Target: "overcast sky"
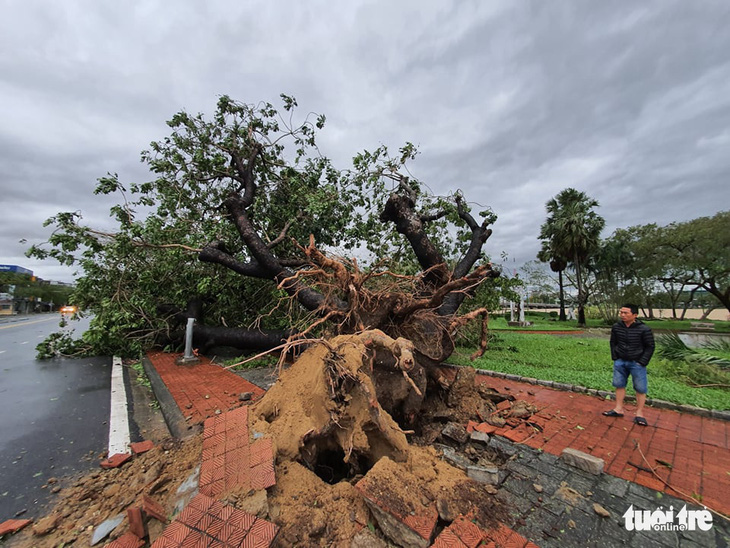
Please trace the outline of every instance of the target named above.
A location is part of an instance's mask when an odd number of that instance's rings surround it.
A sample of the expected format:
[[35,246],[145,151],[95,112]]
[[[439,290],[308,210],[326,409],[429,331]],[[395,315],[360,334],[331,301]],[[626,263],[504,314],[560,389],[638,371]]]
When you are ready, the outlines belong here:
[[439,195],[462,189],[469,201],[492,208],[499,217],[485,250],[498,261],[502,252],[508,253],[510,269],[535,258],[546,201],[566,187],[575,187],[599,201],[607,236],[616,228],[652,222],[664,224],[713,214],[730,207],[730,5],[728,1],[474,1],[193,1],[155,2],[0,0],[0,263],[25,266],[44,279],[72,281],[74,271],[49,261],[42,263],[24,257],[25,248],[49,237],[42,221],[59,211],[80,210],[86,222],[100,227],[108,222],[109,203],[92,194],[97,177],[116,171],[125,184],[148,179],[138,153],[167,133],[165,123],[176,111],[211,112],[221,93],[250,104],[263,100],[277,104],[280,92],[295,96],[303,112],[314,111],[328,116],[319,140],[321,151],[345,169],[356,152],[385,144],[395,150],[409,140],[421,150],[410,171]]

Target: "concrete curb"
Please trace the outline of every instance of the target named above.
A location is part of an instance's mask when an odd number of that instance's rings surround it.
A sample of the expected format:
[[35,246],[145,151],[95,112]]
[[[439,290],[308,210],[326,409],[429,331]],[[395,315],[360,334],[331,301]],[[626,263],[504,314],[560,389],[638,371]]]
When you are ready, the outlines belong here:
[[[613,392],[587,388],[583,386],[525,377],[519,375],[503,373],[498,371],[475,369],[477,374],[543,386],[559,390],[576,392],[604,398],[614,398]],[[646,405],[660,409],[665,409],[678,411],[684,413],[694,414],[699,416],[721,420],[730,421],[730,411],[713,410],[682,404],[678,404],[662,400],[647,398]],[[443,366],[454,368],[469,367],[446,363],[442,363]],[[626,401],[635,401],[635,396],[626,395]]]
[[190,425],[185,419],[175,400],[148,357],[144,356],[142,359],[143,368],[150,382],[153,391],[160,405],[160,408],[169,431],[174,438],[184,439],[193,435],[200,433],[203,428],[199,425]]

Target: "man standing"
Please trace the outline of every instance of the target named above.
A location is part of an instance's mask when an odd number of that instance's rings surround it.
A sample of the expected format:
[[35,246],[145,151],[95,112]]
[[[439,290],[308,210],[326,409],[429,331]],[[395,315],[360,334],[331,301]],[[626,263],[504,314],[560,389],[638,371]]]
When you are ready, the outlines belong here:
[[643,415],[648,385],[646,368],[653,354],[655,346],[652,330],[642,322],[637,319],[639,306],[631,304],[624,304],[619,312],[620,320],[612,326],[610,340],[611,356],[614,362],[612,385],[616,388],[616,404],[613,410],[603,412],[603,415],[611,417],[622,417],[627,381],[630,374],[636,395],[637,406],[634,421],[637,425],[646,426],[647,422]]

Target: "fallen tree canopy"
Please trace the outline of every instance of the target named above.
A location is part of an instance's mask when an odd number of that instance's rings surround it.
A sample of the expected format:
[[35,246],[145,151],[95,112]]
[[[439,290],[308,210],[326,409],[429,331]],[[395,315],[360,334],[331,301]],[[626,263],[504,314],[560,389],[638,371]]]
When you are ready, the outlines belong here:
[[[467,314],[458,312],[484,282],[500,278],[482,251],[496,216],[487,209],[475,217],[461,192],[447,197],[433,196],[405,172],[405,164],[417,154],[409,143],[393,158],[385,147],[356,155],[351,169],[338,171],[318,151],[314,134],[325,125],[323,116],[293,124],[295,99],[283,96],[285,117],[269,104],[246,105],[223,96],[212,119],[180,112],[168,123],[173,132],[141,155],[155,179],[126,189],[115,174],[99,179],[97,194],[120,194],[124,200],[110,209],[117,226],[105,231],[82,225],[80,212],[60,213],[47,222],[56,226],[48,246],[34,246],[29,253],[40,258],[53,257],[65,264],[78,264],[83,271],[73,301],[94,314],[91,328],[83,337],[89,348],[99,354],[137,354],[154,345],[178,346],[188,317],[195,317],[194,344],[203,351],[222,346],[261,351],[313,337],[379,332],[393,341],[407,340],[412,358],[397,363],[391,351],[374,353],[375,383],[390,389],[378,396],[393,415],[409,423],[422,403],[429,379],[440,383],[435,367],[452,355],[456,331],[471,319],[482,319],[480,353],[486,348],[487,309],[470,303]],[[361,266],[354,257],[366,253],[371,260]]]

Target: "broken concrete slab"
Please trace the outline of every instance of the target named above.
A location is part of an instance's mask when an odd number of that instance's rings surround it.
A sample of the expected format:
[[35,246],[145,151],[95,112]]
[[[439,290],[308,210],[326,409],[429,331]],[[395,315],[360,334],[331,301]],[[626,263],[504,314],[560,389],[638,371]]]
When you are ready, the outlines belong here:
[[496,467],[487,467],[471,465],[467,467],[466,471],[468,477],[483,484],[492,485],[499,485],[499,469]]
[[468,439],[469,435],[464,427],[458,423],[450,422],[446,426],[442,431],[442,435],[455,441],[458,443],[465,443]]
[[477,430],[471,431],[470,437],[471,441],[483,444],[488,445],[490,437],[489,435],[483,432]]
[[436,449],[442,453],[444,459],[452,465],[460,469],[465,470],[473,464],[471,461],[453,448],[442,444],[433,444]]
[[93,546],[97,544],[106,538],[124,519],[125,515],[123,513],[106,520],[96,527],[92,535],[91,544]]
[[599,475],[603,472],[605,463],[604,460],[594,456],[572,448],[565,448],[561,454],[561,459],[568,464],[595,475]]

